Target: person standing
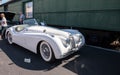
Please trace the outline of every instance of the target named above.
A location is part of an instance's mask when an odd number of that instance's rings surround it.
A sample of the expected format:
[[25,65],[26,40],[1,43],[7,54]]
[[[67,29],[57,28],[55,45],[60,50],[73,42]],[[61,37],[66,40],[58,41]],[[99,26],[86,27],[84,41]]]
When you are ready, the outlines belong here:
[[20,25],[21,23],[22,25],[25,18],[24,14],[21,12],[20,11],[19,21]]
[[2,19],[1,22],[2,30],[6,28],[7,26],[7,21],[5,17],[5,14],[4,13],[0,13],[2,14],[0,15]]

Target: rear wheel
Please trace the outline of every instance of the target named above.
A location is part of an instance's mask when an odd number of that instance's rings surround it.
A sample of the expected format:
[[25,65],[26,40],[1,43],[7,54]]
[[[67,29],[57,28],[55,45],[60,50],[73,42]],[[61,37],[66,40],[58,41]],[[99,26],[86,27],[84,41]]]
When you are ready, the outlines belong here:
[[11,44],[13,43],[12,40],[12,35],[9,31],[7,35],[7,39],[10,45]]
[[42,57],[44,61],[49,62],[53,62],[55,59],[53,51],[51,47],[47,42],[43,41],[44,42],[41,42],[39,50],[40,50],[41,57]]

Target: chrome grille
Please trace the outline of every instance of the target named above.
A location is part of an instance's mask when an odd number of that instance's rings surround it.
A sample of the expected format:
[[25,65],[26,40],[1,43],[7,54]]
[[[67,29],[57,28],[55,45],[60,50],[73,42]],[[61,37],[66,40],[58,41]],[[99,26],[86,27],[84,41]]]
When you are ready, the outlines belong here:
[[71,48],[75,48],[75,42],[73,36],[70,37],[70,42]]

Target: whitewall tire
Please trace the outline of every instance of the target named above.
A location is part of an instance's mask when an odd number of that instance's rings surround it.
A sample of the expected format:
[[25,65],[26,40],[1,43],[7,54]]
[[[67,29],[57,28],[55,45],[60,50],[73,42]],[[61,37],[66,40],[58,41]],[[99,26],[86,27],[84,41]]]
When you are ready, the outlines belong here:
[[39,50],[40,50],[41,57],[42,57],[44,61],[49,62],[53,62],[55,59],[54,54],[51,47],[47,42],[43,41],[44,42],[41,42]]
[[8,31],[7,37],[8,43],[10,44],[14,43],[12,41],[12,34],[9,32]]

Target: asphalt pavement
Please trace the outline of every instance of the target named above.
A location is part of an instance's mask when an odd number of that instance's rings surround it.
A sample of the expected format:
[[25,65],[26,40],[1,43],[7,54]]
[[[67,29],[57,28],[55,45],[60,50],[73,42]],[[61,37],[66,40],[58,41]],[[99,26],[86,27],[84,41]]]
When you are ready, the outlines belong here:
[[[88,45],[81,48],[79,52],[74,53],[69,56],[65,58],[60,60],[56,60],[55,62],[50,64],[51,63],[46,63],[46,62],[42,60],[40,56],[31,52],[26,49],[15,44],[11,45],[8,44],[6,40],[4,40],[0,39],[0,75],[120,75],[120,52],[119,52],[112,50],[99,48],[88,46]],[[25,62],[25,59],[29,59],[32,61],[28,62]]]

